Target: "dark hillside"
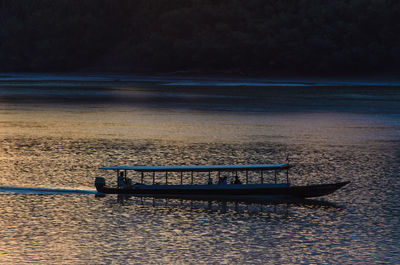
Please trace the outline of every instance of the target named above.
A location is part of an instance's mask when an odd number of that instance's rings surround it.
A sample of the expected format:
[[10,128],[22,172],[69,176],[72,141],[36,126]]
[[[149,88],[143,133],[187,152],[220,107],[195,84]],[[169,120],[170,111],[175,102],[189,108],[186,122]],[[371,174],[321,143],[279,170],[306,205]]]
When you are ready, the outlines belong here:
[[107,0],[0,0],[0,71],[66,71],[88,69],[111,71],[163,71],[194,70],[212,72],[230,71],[248,73],[277,73],[281,74],[300,73],[344,73],[351,74],[400,70],[400,2],[388,0],[333,0],[327,1],[313,0]]

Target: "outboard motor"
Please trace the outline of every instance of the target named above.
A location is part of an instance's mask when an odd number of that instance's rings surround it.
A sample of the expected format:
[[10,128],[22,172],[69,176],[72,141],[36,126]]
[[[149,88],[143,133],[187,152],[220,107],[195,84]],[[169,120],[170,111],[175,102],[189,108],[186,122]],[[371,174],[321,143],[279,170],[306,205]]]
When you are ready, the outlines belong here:
[[101,177],[96,177],[95,182],[95,186],[98,191],[99,191],[105,187],[105,178]]

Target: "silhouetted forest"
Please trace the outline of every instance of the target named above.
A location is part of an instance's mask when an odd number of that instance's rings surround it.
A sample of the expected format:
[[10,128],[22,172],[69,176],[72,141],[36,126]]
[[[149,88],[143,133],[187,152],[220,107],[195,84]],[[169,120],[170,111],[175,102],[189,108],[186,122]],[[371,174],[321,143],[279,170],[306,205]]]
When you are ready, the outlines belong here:
[[400,70],[400,1],[392,0],[113,0],[0,0],[0,71],[76,71],[90,69],[101,71],[165,72],[184,71],[248,73],[364,73]]

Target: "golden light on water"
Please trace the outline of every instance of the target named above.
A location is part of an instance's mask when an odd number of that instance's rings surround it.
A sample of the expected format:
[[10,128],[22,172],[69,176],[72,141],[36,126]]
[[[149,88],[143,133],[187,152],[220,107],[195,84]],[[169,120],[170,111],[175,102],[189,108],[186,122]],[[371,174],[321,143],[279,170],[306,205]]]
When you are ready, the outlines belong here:
[[[21,115],[19,111],[0,115],[2,125],[0,129],[0,135],[41,135],[45,136],[94,138],[101,137],[108,138],[141,139],[184,140],[206,142],[212,142],[216,140],[228,141],[252,141],[273,138],[274,141],[289,141],[293,138],[299,141],[302,137],[309,140],[324,143],[332,142],[337,143],[341,141],[352,142],[386,137],[385,131],[378,129],[390,126],[383,121],[375,120],[371,121],[369,116],[355,114],[345,115],[338,113],[300,113],[291,115],[285,114],[272,114],[252,113],[236,115],[228,113],[210,114],[206,112],[165,110],[161,111],[149,109],[123,109],[118,111],[118,107],[114,110],[87,112],[73,112],[66,110],[51,109],[38,112],[30,111]],[[357,136],[353,132],[353,128],[359,128]],[[371,125],[376,127],[374,131],[370,129]],[[381,124],[380,127],[376,128],[377,123]]]
[[[20,101],[1,101],[0,118],[0,186],[24,187],[58,188],[93,191],[94,178],[101,175],[107,177],[107,181],[115,181],[115,176],[96,169],[104,165],[161,165],[277,163],[285,161],[288,154],[291,163],[295,165],[291,172],[291,181],[296,184],[323,183],[345,180],[353,181],[345,188],[320,200],[299,204],[254,204],[130,198],[119,198],[115,196],[96,197],[92,194],[27,194],[20,191],[17,195],[0,192],[0,264],[49,263],[77,264],[81,263],[112,264],[134,263],[235,264],[292,264],[296,263],[315,264],[332,263],[336,264],[399,263],[399,254],[397,213],[399,208],[399,124],[395,116],[358,111],[342,111],[327,109],[311,111],[308,107],[316,100],[314,95],[309,101],[301,91],[301,108],[287,107],[287,111],[269,111],[269,107],[286,108],[283,104],[273,102],[270,91],[247,100],[253,94],[246,90],[233,92],[233,101],[220,97],[223,91],[197,90],[198,94],[208,94],[207,100],[191,101],[185,105],[186,94],[194,94],[192,89],[164,97],[165,88],[156,86],[151,93],[137,92],[133,89],[120,88],[121,92],[112,91],[114,101],[64,102],[56,95],[48,101],[30,101],[28,96]],[[209,176],[200,174],[194,176],[195,183],[203,183]],[[170,183],[180,183],[180,174],[169,174]],[[259,181],[259,174],[250,175],[251,181]],[[165,176],[157,175],[157,182],[164,182]],[[190,174],[184,174],[184,182],[190,182]],[[145,181],[150,184],[152,175],[145,175]],[[273,181],[273,176],[266,174],[265,180]],[[356,107],[365,103],[354,101]],[[339,110],[344,103],[340,101],[337,105]],[[279,95],[285,92],[285,88],[280,88]],[[291,89],[285,97],[290,98]]]

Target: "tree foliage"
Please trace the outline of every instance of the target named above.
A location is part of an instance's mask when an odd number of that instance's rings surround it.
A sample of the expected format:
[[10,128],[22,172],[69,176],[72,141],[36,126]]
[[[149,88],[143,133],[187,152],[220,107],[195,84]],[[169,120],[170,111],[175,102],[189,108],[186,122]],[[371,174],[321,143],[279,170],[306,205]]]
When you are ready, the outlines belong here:
[[398,70],[400,65],[400,2],[392,0],[249,0],[244,1],[238,0],[0,0],[0,71],[65,71],[87,69],[105,70],[156,71],[200,70],[209,72],[222,71],[269,73],[353,73]]

